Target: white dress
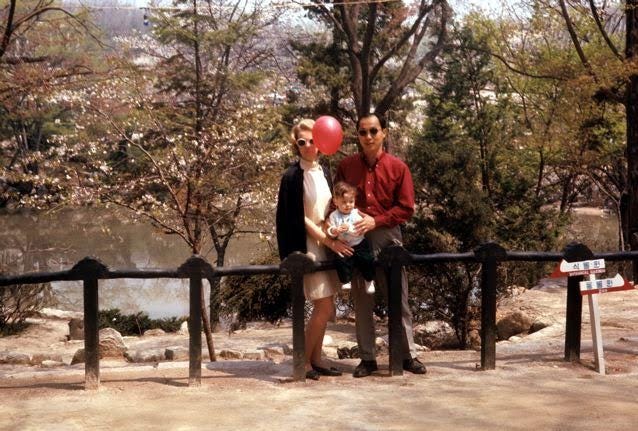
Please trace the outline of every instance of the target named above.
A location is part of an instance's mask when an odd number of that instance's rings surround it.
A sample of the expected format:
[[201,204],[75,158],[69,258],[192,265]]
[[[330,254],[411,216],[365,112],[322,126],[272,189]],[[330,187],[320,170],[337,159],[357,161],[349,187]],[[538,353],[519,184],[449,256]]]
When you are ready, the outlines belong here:
[[[300,159],[300,165],[304,172],[303,177],[304,192],[303,196],[305,216],[318,225],[326,218],[332,196],[330,189],[321,167],[317,162],[313,163]],[[335,270],[329,270],[304,275],[304,292],[306,299],[315,300],[334,295],[338,292],[340,284]],[[315,256],[317,261],[323,261],[328,260],[327,250],[324,246],[307,234],[306,239],[307,251]]]

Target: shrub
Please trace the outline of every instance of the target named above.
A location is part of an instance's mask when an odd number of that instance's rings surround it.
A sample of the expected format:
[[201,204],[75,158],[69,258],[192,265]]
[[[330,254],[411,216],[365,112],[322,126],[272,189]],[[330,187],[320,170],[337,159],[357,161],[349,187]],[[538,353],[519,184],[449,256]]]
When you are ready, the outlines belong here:
[[109,309],[98,311],[98,325],[99,329],[110,327],[116,330],[123,335],[143,335],[144,332],[150,329],[161,329],[167,332],[175,332],[179,330],[181,325],[188,317],[174,317],[158,319],[150,319],[147,314],[143,312],[139,312],[135,314],[125,315],[121,314],[120,309]]

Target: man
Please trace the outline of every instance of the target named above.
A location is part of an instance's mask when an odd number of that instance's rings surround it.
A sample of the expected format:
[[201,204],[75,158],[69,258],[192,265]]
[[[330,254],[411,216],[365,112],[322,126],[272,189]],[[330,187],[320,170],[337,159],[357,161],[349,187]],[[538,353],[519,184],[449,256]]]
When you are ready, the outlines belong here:
[[[401,225],[411,217],[414,211],[414,188],[411,174],[406,164],[399,159],[385,152],[383,146],[387,131],[385,121],[372,114],[361,117],[357,123],[357,130],[361,151],[342,160],[338,167],[335,181],[345,181],[357,188],[356,205],[362,213],[363,219],[354,225],[357,235],[365,235],[369,240],[375,256],[384,248],[393,244],[402,244]],[[361,361],[354,371],[354,377],[366,377],[378,369],[376,361],[375,346],[375,330],[373,314],[374,296],[365,293],[363,277],[358,275],[353,278],[351,293],[355,307],[357,339]],[[416,351],[413,338],[412,317],[407,298],[408,294],[407,276],[404,269],[402,273],[402,294],[403,298],[401,310],[403,331],[403,369],[416,374],[426,374],[426,368],[416,357]],[[387,284],[383,271],[378,269],[375,282],[381,290],[387,292]]]

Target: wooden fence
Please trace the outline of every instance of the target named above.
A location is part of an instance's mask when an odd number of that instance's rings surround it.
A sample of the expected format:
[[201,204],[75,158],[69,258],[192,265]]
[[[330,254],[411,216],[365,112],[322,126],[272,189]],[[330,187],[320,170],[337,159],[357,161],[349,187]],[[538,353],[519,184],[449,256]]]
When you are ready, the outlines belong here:
[[[175,270],[156,269],[144,270],[111,270],[96,258],[85,257],[68,271],[27,273],[20,275],[0,276],[0,287],[19,284],[30,284],[70,280],[83,281],[85,356],[85,389],[97,389],[100,379],[98,325],[98,280],[127,278],[142,279],[177,278],[190,280],[189,291],[189,386],[201,385],[202,342],[201,337],[202,324],[201,307],[203,299],[201,295],[202,280],[216,277],[267,274],[277,274],[290,277],[292,298],[293,379],[303,381],[305,377],[304,364],[305,360],[303,275],[310,272],[335,268],[333,262],[315,262],[304,254],[296,252],[292,254],[278,265],[259,265],[228,267],[213,267],[202,257],[194,255]],[[500,264],[507,261],[558,262],[564,259],[569,262],[600,258],[610,261],[638,260],[638,251],[593,254],[584,244],[571,243],[561,252],[522,252],[508,251],[496,243],[485,243],[471,252],[463,253],[411,254],[401,246],[394,246],[384,249],[378,258],[378,264],[384,268],[388,281],[389,370],[391,375],[402,375],[401,324],[401,269],[406,266],[458,262],[472,262],[481,264],[481,370],[494,370],[496,363],[496,305],[497,269]],[[580,360],[582,301],[578,284],[584,277],[578,276],[568,278],[566,314],[565,361],[576,361]]]

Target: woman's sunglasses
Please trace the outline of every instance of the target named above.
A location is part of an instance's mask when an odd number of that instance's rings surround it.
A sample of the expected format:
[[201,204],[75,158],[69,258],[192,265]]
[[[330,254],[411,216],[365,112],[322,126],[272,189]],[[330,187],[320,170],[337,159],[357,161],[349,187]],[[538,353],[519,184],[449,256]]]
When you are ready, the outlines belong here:
[[359,136],[364,137],[365,137],[369,134],[368,133],[373,137],[375,137],[379,131],[379,129],[373,127],[367,130],[366,129],[362,129],[358,130],[358,132]]
[[308,145],[312,145],[314,144],[313,139],[306,140],[306,139],[301,138],[296,141],[297,146],[302,147],[304,147],[307,143]]

